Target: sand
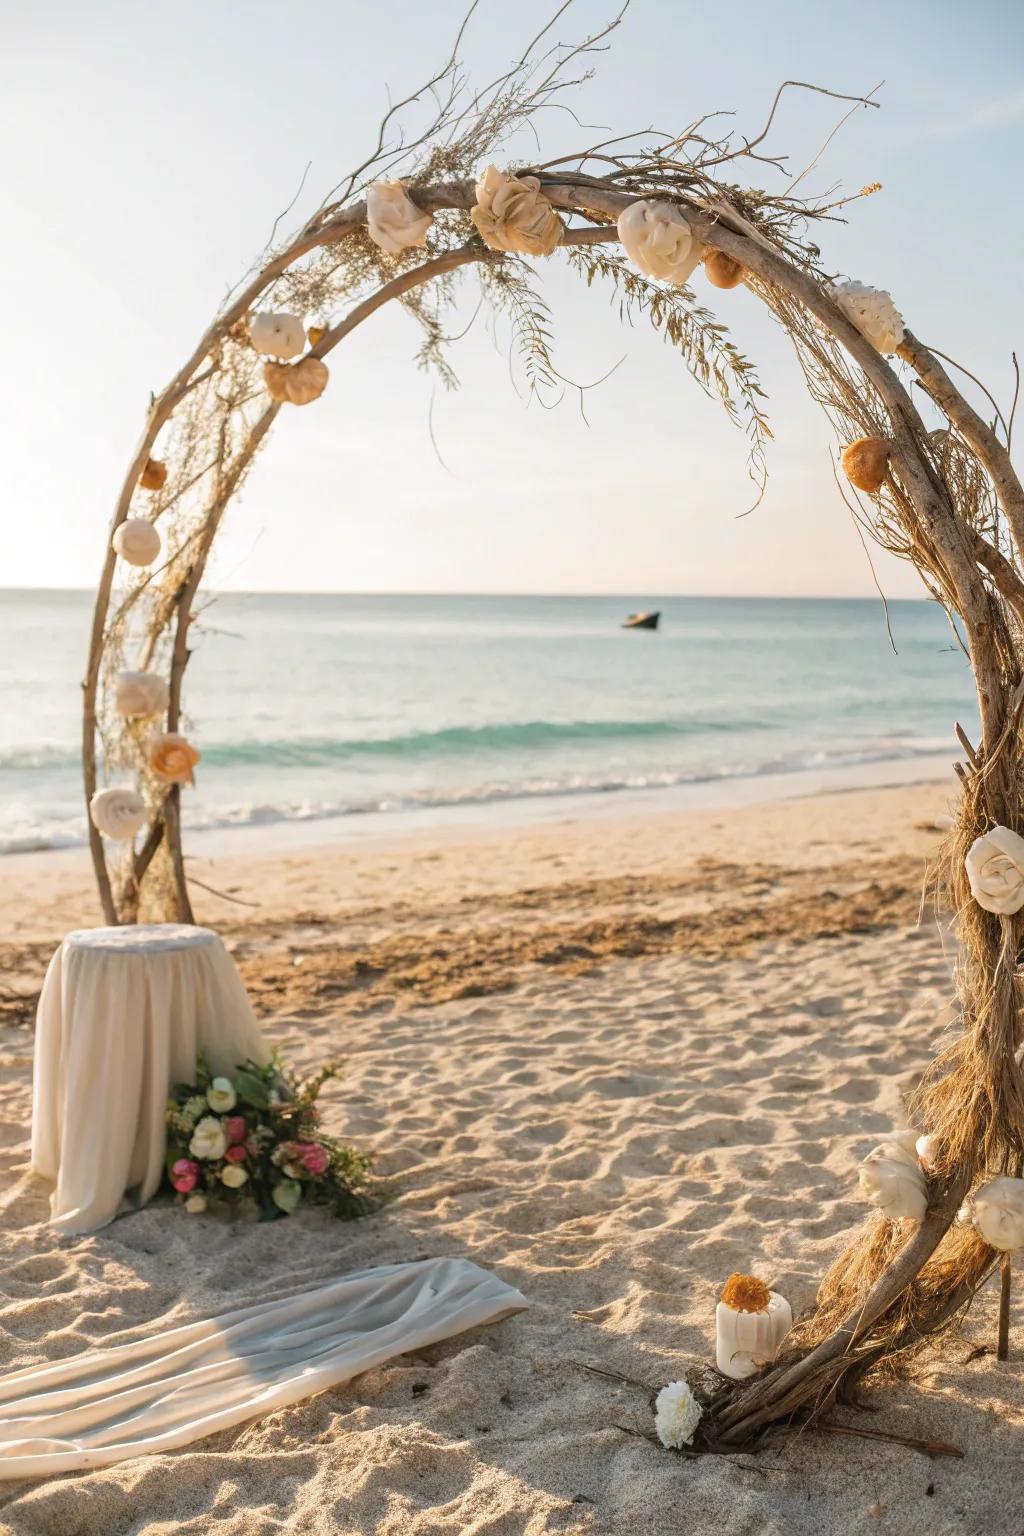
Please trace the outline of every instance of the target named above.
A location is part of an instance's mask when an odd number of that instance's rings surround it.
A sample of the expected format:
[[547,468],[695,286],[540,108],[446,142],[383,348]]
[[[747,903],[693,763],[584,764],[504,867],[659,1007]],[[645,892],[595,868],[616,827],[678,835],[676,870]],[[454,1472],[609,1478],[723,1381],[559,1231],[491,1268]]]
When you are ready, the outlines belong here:
[[388,1365],[318,1398],[175,1453],[35,1485],[0,1485],[0,1530],[61,1536],[184,1533],[421,1536],[537,1536],[554,1531],[660,1536],[675,1533],[1019,1532],[1024,1524],[1024,1482],[1018,1474],[1024,1416],[1024,1324],[1016,1327],[1010,1365],[994,1363],[995,1294],[985,1291],[961,1333],[919,1363],[913,1378],[872,1385],[872,1414],[842,1411],[845,1424],[955,1443],[964,1458],[932,1460],[892,1443],[812,1434],[754,1456],[681,1458],[651,1443],[650,1392],[711,1353],[715,1293],[731,1269],[754,1270],[801,1308],[862,1209],[856,1193],[856,1162],[902,1116],[901,1102],[949,1020],[950,954],[933,920],[918,924],[922,879],[949,791],[933,786],[834,795],[725,812],[570,823],[538,830],[261,858],[252,854],[195,865],[199,878],[254,908],[200,894],[199,917],[225,934],[271,1036],[301,1068],[342,1052],[348,1074],[326,1094],[330,1127],[375,1150],[391,1199],[353,1226],[310,1210],[266,1227],[191,1217],[162,1201],[87,1239],[58,1240],[45,1225],[45,1189],[27,1173],[33,999],[47,958],[64,929],[98,920],[81,856],[5,860],[0,1119],[0,1369],[60,1358],[111,1339],[241,1304],[290,1281],[436,1253],[465,1254],[522,1288],[531,1311]]

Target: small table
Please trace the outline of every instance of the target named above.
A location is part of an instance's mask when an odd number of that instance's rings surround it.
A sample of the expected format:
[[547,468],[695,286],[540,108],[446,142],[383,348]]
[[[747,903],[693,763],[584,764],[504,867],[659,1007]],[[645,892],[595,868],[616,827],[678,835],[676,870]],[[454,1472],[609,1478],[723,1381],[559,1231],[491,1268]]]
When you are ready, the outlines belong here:
[[264,1064],[270,1057],[241,980],[218,935],[207,929],[188,925],[154,924],[75,931],[66,937],[50,963],[39,1002],[35,1043],[31,1156],[33,1170],[56,1185],[51,1196],[51,1224],[66,1233],[88,1232],[109,1223],[120,1210],[148,1202],[161,1183],[166,1147],[165,1112],[169,1089],[176,1082],[194,1082],[197,1057],[202,1054],[214,1075],[230,1075],[246,1058]]

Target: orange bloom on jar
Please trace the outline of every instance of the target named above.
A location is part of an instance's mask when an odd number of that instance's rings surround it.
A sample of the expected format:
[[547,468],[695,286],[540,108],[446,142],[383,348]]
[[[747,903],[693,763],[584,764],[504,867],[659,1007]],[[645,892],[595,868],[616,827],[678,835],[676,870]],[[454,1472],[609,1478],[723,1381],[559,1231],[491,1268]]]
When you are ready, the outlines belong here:
[[176,733],[165,733],[153,738],[149,748],[149,765],[156,778],[171,784],[194,783],[193,769],[200,760],[201,753],[192,746],[184,736]]

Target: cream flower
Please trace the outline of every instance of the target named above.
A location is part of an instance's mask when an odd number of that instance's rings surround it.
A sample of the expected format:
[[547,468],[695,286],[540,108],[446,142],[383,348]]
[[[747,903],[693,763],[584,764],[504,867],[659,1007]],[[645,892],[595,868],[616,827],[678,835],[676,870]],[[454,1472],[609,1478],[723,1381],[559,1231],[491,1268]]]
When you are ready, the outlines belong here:
[[639,269],[650,277],[680,285],[686,283],[700,262],[703,251],[699,243],[694,240],[687,220],[675,205],[664,201],[642,200],[632,204],[620,214],[617,224],[619,236],[628,256]]
[[1024,904],[1024,838],[1004,826],[998,825],[976,839],[966,855],[965,866],[970,888],[975,901],[986,911],[1006,915],[1016,914]]
[[220,1120],[212,1116],[205,1116],[197,1123],[189,1144],[189,1150],[192,1156],[198,1159],[216,1161],[223,1157],[228,1145],[226,1134]]
[[149,566],[159,555],[161,547],[160,535],[151,522],[142,518],[128,518],[117,527],[111,540],[114,551],[127,563],[139,567]]
[[859,1171],[860,1190],[870,1204],[881,1210],[891,1220],[922,1221],[927,1207],[927,1184],[916,1151],[916,1133],[912,1131],[898,1134],[873,1149],[864,1160]]
[[889,293],[851,280],[833,285],[832,296],[840,309],[877,351],[886,355],[894,353],[905,335],[905,325]]
[[205,1095],[211,1108],[219,1113],[225,1113],[234,1108],[237,1102],[237,1096],[231,1080],[225,1077],[214,1077]]
[[703,1413],[701,1405],[697,1402],[689,1385],[684,1381],[677,1381],[661,1389],[655,1401],[655,1429],[662,1444],[669,1448],[679,1449],[691,1443]]
[[540,191],[539,179],[529,176],[519,179],[492,166],[487,167],[476,188],[476,203],[471,211],[471,218],[485,243],[491,249],[536,256],[549,255],[562,240],[565,227],[548,200]]
[[121,716],[127,718],[144,718],[163,713],[167,708],[169,693],[167,682],[158,674],[146,671],[121,671],[117,677],[115,692],[115,710]]
[[184,1203],[186,1212],[193,1214],[201,1213],[207,1209],[207,1201],[205,1195],[197,1192],[189,1196]]
[[131,789],[114,787],[98,791],[91,797],[89,810],[92,822],[101,834],[112,839],[125,841],[133,838],[146,821],[147,811],[145,802],[137,792]]
[[234,1163],[230,1163],[222,1169],[220,1176],[222,1183],[229,1188],[240,1188],[245,1185],[248,1180],[248,1173],[243,1167]]
[[985,1243],[1001,1251],[1010,1251],[1024,1247],[1024,1180],[1000,1175],[988,1181],[977,1190],[961,1208],[960,1220],[972,1223]]
[[250,316],[248,323],[248,335],[253,348],[262,355],[287,360],[297,357],[306,349],[306,334],[302,319],[294,314],[276,313],[260,313]]
[[300,405],[310,403],[322,395],[329,379],[329,369],[321,359],[309,355],[292,364],[270,361],[264,365],[264,379],[268,392],[276,402]]
[[193,767],[200,761],[201,754],[179,733],[163,733],[153,738],[149,747],[149,765],[155,777],[169,783],[194,783]]
[[425,245],[427,231],[432,223],[432,214],[424,212],[409,198],[402,181],[375,181],[366,191],[367,227],[370,238],[389,255],[396,255],[406,248]]

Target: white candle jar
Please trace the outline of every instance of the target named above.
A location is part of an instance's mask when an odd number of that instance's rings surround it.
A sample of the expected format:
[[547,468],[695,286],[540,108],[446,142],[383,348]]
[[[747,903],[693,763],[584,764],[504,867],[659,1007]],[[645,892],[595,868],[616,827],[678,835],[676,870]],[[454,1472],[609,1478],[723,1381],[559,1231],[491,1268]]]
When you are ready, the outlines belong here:
[[761,1311],[742,1310],[720,1300],[716,1310],[716,1364],[719,1371],[734,1380],[743,1380],[774,1360],[782,1342],[793,1326],[791,1305],[778,1293],[769,1290],[767,1306]]

